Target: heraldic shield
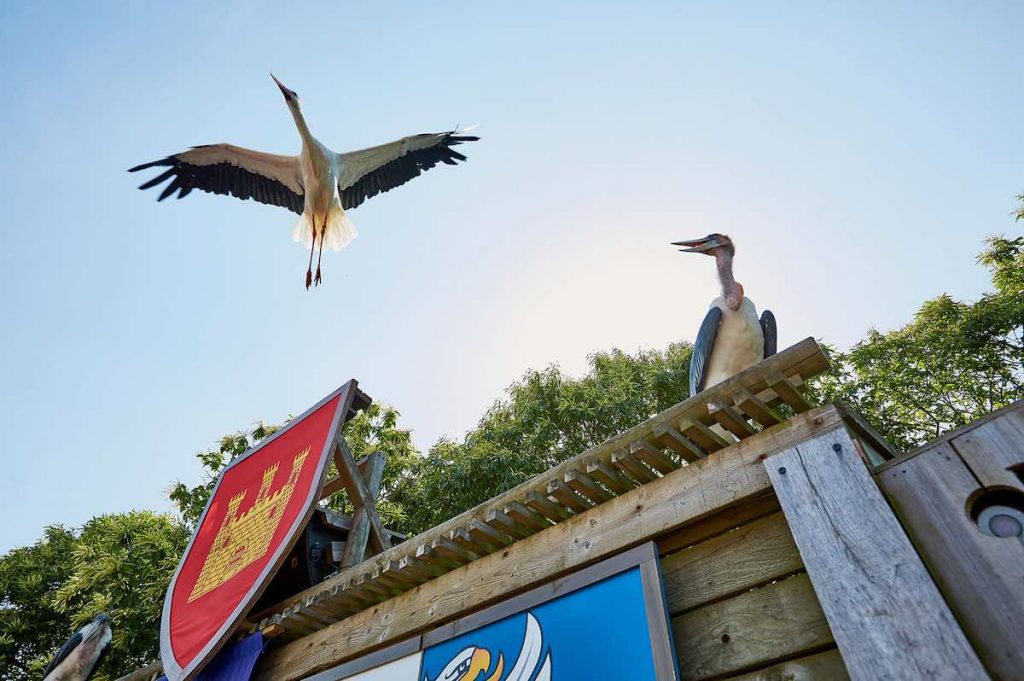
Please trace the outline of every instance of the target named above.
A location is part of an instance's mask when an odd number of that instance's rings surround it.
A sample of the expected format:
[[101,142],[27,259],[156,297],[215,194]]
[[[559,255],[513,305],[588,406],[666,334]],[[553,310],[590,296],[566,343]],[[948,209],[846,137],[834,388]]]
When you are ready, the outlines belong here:
[[218,651],[267,586],[295,542],[316,505],[335,443],[358,389],[352,379],[288,425],[231,462],[220,474],[210,499],[172,579],[165,598],[161,621],[161,658],[168,681],[180,681],[193,677]]

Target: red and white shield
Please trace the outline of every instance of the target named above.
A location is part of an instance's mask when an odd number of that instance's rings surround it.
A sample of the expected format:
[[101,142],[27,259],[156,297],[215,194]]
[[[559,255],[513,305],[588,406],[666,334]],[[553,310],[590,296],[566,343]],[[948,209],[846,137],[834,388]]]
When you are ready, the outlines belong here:
[[269,582],[301,532],[317,502],[338,432],[356,394],[356,383],[353,379],[263,442],[232,461],[221,474],[169,586],[164,603],[161,622],[161,657],[167,681],[183,681],[198,672],[228,639]]

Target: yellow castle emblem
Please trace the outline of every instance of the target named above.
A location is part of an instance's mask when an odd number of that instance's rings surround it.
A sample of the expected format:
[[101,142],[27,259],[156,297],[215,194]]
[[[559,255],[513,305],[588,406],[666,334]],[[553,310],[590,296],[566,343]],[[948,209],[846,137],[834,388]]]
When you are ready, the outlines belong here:
[[271,540],[279,524],[281,515],[292,495],[304,462],[310,451],[309,447],[294,457],[290,475],[285,485],[271,493],[270,489],[279,467],[276,463],[264,470],[260,489],[252,507],[239,516],[238,510],[248,491],[243,491],[230,499],[227,511],[195,585],[188,599],[191,602],[221,585],[246,567],[266,554]]

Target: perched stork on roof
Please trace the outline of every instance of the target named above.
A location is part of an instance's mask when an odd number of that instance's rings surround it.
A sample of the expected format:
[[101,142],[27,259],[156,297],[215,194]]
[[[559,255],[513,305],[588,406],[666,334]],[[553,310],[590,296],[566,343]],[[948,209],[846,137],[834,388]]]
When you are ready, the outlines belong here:
[[101,614],[69,638],[44,670],[43,681],[85,681],[93,675],[99,666],[110,645],[112,634],[109,622],[109,617],[105,614]]
[[759,318],[754,303],[745,297],[743,287],[734,279],[732,266],[735,250],[733,243],[727,235],[711,234],[701,239],[673,242],[673,245],[684,246],[682,252],[699,253],[714,256],[723,293],[713,300],[698,332],[691,359],[690,372],[690,392],[691,396],[734,375],[776,353],[777,333],[775,317],[771,311],[765,310]]
[[320,246],[315,282],[321,282],[320,261],[325,242],[335,250],[340,250],[356,236],[356,230],[344,212],[358,206],[366,199],[404,184],[440,162],[454,166],[467,158],[452,147],[480,138],[463,134],[466,130],[414,135],[374,147],[340,154],[332,151],[312,136],[302,113],[298,95],[271,75],[281,91],[293,117],[302,141],[302,150],[298,156],[274,155],[225,144],[205,145],[131,168],[130,173],[154,167],[167,167],[165,171],[140,186],[143,191],[170,180],[157,199],[161,201],[177,191],[179,200],[195,189],[283,207],[300,215],[292,236],[310,248],[310,258],[306,276],[307,290],[313,281],[312,258],[319,236]]

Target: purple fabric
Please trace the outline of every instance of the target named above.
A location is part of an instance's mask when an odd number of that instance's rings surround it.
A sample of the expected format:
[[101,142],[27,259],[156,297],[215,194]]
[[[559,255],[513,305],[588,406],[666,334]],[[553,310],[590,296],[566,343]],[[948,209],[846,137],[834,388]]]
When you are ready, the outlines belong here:
[[[254,668],[264,648],[264,643],[261,631],[257,632],[243,639],[226,645],[202,670],[195,678],[195,681],[249,681]],[[166,677],[161,675],[157,681],[167,681]]]

